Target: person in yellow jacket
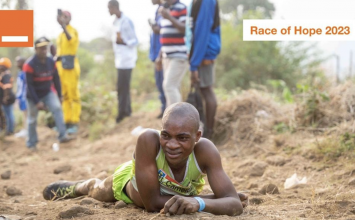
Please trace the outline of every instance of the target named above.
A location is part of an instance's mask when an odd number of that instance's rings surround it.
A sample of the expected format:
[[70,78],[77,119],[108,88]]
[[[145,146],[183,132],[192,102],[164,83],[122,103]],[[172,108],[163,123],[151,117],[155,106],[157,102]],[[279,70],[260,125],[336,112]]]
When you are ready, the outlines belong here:
[[57,63],[56,63],[62,86],[63,100],[62,104],[64,115],[64,120],[66,124],[68,133],[73,134],[77,133],[78,129],[78,124],[80,120],[81,108],[79,87],[80,71],[80,67],[78,59],[76,55],[79,45],[79,39],[77,30],[73,28],[70,24],[71,18],[71,13],[67,11],[62,11],[58,8],[58,15],[57,20],[63,29],[63,32],[58,36],[57,41]]

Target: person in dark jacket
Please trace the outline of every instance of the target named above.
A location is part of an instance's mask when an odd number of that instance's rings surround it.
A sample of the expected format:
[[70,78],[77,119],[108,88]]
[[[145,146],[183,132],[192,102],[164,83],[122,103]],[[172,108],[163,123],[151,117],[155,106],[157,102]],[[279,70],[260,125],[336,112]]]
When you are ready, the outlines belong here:
[[[63,114],[61,104],[62,100],[62,96],[60,80],[55,63],[51,57],[47,57],[48,47],[50,43],[48,39],[44,37],[41,37],[35,43],[35,48],[36,54],[27,60],[22,70],[26,73],[27,91],[28,124],[28,134],[27,147],[31,149],[36,149],[36,145],[38,141],[36,129],[38,111],[49,109],[53,114],[59,134],[58,138],[61,143],[65,143],[73,139],[68,137],[66,131],[66,127],[64,123]],[[52,83],[54,85],[57,95],[52,89]]]

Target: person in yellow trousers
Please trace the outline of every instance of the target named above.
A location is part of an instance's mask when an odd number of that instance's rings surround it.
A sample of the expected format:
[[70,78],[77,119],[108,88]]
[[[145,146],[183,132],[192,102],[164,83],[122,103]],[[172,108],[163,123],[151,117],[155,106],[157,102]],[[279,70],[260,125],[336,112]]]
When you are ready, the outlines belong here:
[[78,129],[78,124],[80,120],[81,108],[79,87],[80,71],[80,67],[78,59],[76,55],[79,45],[79,39],[77,30],[73,28],[70,24],[71,18],[71,13],[67,11],[63,11],[60,9],[58,9],[58,15],[57,20],[63,29],[63,31],[57,39],[57,67],[61,81],[63,97],[63,101],[62,104],[64,116],[64,120],[66,124],[68,134],[73,134],[77,133]]

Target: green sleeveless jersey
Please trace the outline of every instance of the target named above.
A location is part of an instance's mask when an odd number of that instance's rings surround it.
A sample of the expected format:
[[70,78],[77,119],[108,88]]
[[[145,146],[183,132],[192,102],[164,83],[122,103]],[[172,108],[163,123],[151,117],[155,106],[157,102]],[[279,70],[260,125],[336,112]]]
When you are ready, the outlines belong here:
[[[185,173],[183,181],[179,182],[175,180],[174,175],[169,166],[162,148],[161,146],[159,152],[156,158],[157,169],[158,175],[158,180],[160,184],[160,191],[161,195],[176,195],[191,196],[198,195],[202,191],[205,184],[204,177],[207,175],[202,172],[197,162],[194,152],[191,153],[187,161]],[[135,176],[135,161],[133,158],[132,163],[132,175],[131,182],[134,188],[138,191]]]

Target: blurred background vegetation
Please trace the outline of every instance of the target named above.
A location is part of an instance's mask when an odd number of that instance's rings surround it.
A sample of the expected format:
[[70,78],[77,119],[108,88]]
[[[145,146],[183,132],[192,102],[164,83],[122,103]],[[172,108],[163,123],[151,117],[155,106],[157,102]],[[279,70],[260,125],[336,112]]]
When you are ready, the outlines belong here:
[[[293,102],[293,94],[297,92],[300,85],[310,85],[319,84],[325,80],[324,72],[319,65],[326,59],[318,49],[316,44],[297,42],[243,42],[243,19],[254,18],[260,19],[272,18],[275,9],[274,5],[267,0],[220,0],[220,6],[222,21],[222,51],[217,61],[216,68],[216,92],[220,100],[224,100],[231,96],[237,95],[239,90],[251,88],[261,87],[274,93],[282,100],[288,102]],[[98,38],[88,42],[81,42],[79,50],[77,55],[81,66],[81,89],[83,110],[82,117],[82,123],[88,125],[92,139],[98,138],[98,132],[114,126],[114,120],[117,113],[116,85],[117,73],[114,64],[114,56],[110,40],[105,38]],[[159,112],[160,105],[154,79],[154,67],[148,57],[149,50],[139,46],[139,52],[137,65],[133,72],[131,88],[134,111],[154,111]],[[33,49],[25,48],[0,48],[0,57],[9,57],[12,61],[18,55],[29,57],[34,53]],[[183,85],[182,92],[185,98],[189,89],[189,79],[187,73]],[[5,7],[10,0],[0,0],[0,4]],[[17,70],[13,66],[12,71],[14,77],[16,77]],[[17,8],[23,0],[18,0]]]

